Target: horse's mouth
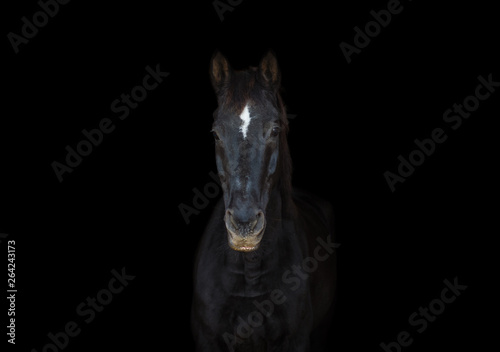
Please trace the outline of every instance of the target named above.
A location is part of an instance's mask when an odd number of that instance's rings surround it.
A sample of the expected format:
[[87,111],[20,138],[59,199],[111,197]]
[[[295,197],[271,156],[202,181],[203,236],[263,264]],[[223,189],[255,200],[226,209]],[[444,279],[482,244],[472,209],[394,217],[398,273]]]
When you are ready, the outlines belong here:
[[243,236],[236,233],[229,229],[227,229],[228,237],[228,243],[230,247],[234,250],[242,252],[249,252],[254,251],[258,249],[264,232],[265,226],[258,232],[260,233]]
[[251,252],[257,249],[258,249],[259,245],[258,245],[251,247],[247,246],[235,247],[231,246],[231,248],[237,251],[246,252]]

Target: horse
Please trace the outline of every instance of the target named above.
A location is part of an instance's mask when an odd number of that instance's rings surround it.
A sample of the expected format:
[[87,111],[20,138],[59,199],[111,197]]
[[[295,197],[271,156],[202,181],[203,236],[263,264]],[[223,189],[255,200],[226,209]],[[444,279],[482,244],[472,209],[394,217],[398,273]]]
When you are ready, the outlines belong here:
[[270,50],[261,60],[259,66],[235,71],[220,52],[216,50],[210,62],[210,78],[217,97],[218,106],[213,115],[212,133],[215,141],[215,158],[223,195],[215,207],[198,246],[194,267],[194,286],[191,310],[191,329],[198,351],[322,351],[330,330],[336,283],[336,247],[333,236],[333,210],[330,203],[305,191],[291,186],[292,165],[287,141],[288,121],[285,107],[280,94],[281,75],[275,54]]

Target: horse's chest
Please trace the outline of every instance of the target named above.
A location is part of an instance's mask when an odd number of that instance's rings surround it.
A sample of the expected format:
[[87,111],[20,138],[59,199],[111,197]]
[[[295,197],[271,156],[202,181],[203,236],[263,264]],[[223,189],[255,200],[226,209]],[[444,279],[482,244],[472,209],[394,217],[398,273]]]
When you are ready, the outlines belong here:
[[253,297],[229,296],[221,309],[222,315],[226,318],[220,321],[221,334],[226,339],[233,341],[242,346],[248,343],[254,345],[264,341],[269,342],[276,341],[280,341],[284,338],[291,335],[306,324],[309,319],[306,300],[301,300],[296,295],[289,292],[285,292],[278,288],[276,288],[265,294]]
[[211,330],[212,335],[223,339],[224,343],[234,346],[234,351],[238,351],[237,347],[244,348],[245,345],[259,346],[263,344],[280,345],[285,340],[301,331],[308,331],[312,324],[310,295],[305,281],[301,286],[289,286],[282,280],[282,271],[261,263],[246,263],[242,265],[225,266],[211,277],[216,279],[212,281],[203,280],[208,284],[199,292],[204,301],[202,312],[207,328]]

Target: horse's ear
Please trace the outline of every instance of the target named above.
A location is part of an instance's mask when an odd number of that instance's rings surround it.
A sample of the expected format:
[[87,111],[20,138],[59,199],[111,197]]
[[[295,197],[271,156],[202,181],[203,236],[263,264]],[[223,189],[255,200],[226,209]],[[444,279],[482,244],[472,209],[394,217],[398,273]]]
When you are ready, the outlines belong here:
[[259,70],[264,82],[271,86],[271,87],[275,88],[279,87],[280,79],[280,73],[276,57],[274,53],[270,49],[261,61],[259,65]]
[[210,64],[210,75],[213,87],[217,93],[229,80],[231,73],[231,68],[226,58],[217,50],[212,57]]

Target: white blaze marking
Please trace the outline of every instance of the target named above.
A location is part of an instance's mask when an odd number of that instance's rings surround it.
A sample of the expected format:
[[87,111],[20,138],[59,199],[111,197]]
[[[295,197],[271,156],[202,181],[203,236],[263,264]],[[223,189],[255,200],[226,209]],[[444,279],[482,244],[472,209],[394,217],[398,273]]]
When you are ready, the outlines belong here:
[[248,127],[250,123],[251,119],[250,114],[248,108],[248,104],[246,104],[246,105],[241,114],[240,113],[240,118],[242,121],[240,128],[240,132],[244,133],[243,134],[244,139],[246,139],[247,131],[248,131]]

